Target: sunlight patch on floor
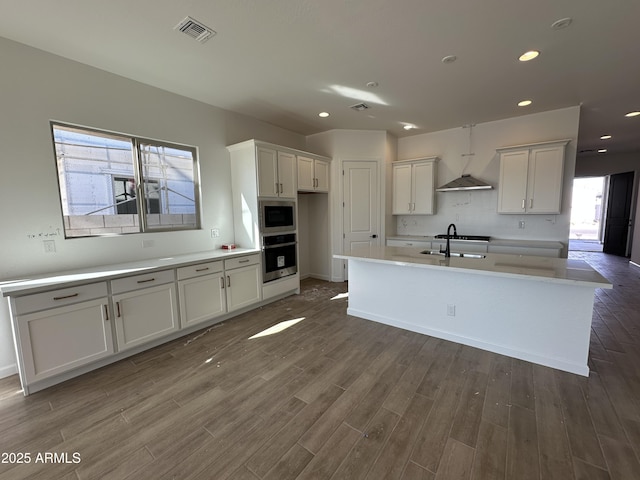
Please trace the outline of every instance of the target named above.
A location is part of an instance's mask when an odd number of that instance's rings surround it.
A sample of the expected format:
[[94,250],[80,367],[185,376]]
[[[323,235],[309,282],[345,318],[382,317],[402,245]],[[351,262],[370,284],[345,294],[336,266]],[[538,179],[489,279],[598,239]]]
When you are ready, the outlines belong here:
[[348,292],[344,292],[346,293],[341,293],[337,295],[332,298],[331,299],[331,300],[335,300],[344,298],[348,298]]
[[305,317],[301,317],[295,319],[284,321],[270,327],[248,338],[253,339],[271,335],[276,334],[292,326],[305,319]]

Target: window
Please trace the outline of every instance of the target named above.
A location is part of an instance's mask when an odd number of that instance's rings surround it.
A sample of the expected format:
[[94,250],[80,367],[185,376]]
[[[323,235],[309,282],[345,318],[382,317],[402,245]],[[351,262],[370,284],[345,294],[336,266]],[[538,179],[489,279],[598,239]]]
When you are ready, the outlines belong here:
[[197,148],[54,123],[52,127],[65,234],[65,238],[200,228],[197,164]]

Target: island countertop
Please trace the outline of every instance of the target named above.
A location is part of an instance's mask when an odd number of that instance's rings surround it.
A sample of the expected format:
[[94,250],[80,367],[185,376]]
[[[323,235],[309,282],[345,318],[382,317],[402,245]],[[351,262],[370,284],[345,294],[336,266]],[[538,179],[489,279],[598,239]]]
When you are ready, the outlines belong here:
[[354,259],[370,262],[384,263],[418,268],[441,269],[464,271],[470,274],[490,275],[504,277],[528,278],[534,280],[547,282],[590,286],[596,288],[612,289],[612,284],[585,261],[573,259],[490,253],[483,254],[484,258],[468,258],[452,257],[446,258],[442,255],[436,255],[422,254],[425,248],[403,247],[372,246],[354,248],[351,252],[343,254],[335,254],[334,258],[345,259]]

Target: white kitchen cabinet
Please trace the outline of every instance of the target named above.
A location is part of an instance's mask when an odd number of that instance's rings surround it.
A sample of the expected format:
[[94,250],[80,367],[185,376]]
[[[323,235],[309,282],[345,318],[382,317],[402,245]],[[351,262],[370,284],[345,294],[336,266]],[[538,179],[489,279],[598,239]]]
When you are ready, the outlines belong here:
[[115,325],[118,350],[122,351],[164,336],[176,331],[180,328],[176,295],[174,270],[166,270],[143,275],[137,275],[111,281],[112,290],[114,294],[112,298],[115,311]]
[[498,200],[498,213],[505,214],[561,214],[562,188],[565,150],[569,140],[558,141],[502,148],[497,150],[500,155],[500,174]]
[[180,315],[182,328],[209,321],[226,313],[226,300],[225,279],[223,261],[218,261],[177,268]]
[[260,301],[262,288],[260,254],[232,258],[224,261],[227,311],[230,312],[252,305]]
[[430,249],[431,247],[431,241],[404,240],[394,239],[388,239],[386,243],[388,245],[386,246],[407,247],[427,248]]
[[328,192],[329,188],[329,165],[328,161],[297,155],[298,191],[315,192]]
[[[488,243],[479,242],[461,241],[450,240],[450,250],[453,252],[480,253],[487,253],[488,249]],[[440,239],[432,241],[431,246],[432,250],[444,251],[446,248],[446,239]]]
[[392,170],[393,194],[392,209],[392,215],[431,215],[435,213],[435,182],[437,157],[426,159],[393,162]]
[[92,362],[112,354],[114,350],[106,283],[103,282],[15,298],[13,308],[17,326],[16,339],[19,344],[22,375],[22,380],[25,385],[62,373]]
[[297,193],[296,178],[296,157],[293,153],[279,151],[263,147],[257,147],[258,190],[258,195],[266,197],[295,198]]
[[543,246],[527,245],[523,242],[522,246],[514,245],[488,245],[488,252],[491,253],[533,256],[547,257],[560,258],[562,253],[562,246]]

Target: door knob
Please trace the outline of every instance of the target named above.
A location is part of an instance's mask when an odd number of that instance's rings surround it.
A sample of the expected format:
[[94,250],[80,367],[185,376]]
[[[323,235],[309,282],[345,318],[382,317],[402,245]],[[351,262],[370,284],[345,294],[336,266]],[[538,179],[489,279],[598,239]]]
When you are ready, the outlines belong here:
[[371,238],[377,238],[377,234],[374,234],[369,237]]

